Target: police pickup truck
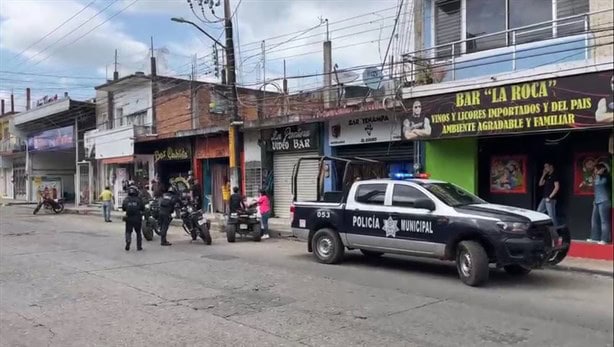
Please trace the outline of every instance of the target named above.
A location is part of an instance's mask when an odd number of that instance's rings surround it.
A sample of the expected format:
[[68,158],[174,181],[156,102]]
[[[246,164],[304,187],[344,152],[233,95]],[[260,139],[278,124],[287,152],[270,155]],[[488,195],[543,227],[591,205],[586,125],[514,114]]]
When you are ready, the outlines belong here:
[[570,240],[566,228],[552,228],[552,221],[547,215],[524,209],[488,203],[463,189],[451,183],[403,174],[390,179],[377,179],[354,181],[346,192],[323,193],[317,201],[293,201],[291,226],[295,237],[308,242],[307,248],[319,262],[330,264],[341,262],[345,249],[359,249],[365,256],[375,257],[390,253],[456,261],[457,271],[463,283],[476,287],[486,282],[489,276],[489,264],[493,263],[514,275],[526,275],[532,270],[549,262],[560,262],[566,255]]

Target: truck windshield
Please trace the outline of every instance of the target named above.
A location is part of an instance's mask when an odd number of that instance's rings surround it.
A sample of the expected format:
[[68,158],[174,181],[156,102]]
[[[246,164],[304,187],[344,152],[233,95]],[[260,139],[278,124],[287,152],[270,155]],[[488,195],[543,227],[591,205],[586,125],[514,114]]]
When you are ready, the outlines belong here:
[[422,183],[421,185],[426,189],[433,194],[443,202],[450,206],[454,207],[466,205],[487,203],[485,201],[461,188],[450,183]]

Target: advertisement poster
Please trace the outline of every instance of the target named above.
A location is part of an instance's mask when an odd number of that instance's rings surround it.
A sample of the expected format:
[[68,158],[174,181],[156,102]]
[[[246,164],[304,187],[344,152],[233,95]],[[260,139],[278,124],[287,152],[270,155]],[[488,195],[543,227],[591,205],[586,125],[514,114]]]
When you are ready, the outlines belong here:
[[609,155],[606,153],[576,153],[574,160],[574,195],[593,195],[594,167],[595,169],[596,164],[601,162],[607,164],[610,168]]
[[45,131],[28,138],[28,147],[29,151],[39,151],[63,149],[69,149],[74,147],[74,126],[69,126]]
[[401,140],[401,129],[394,115],[383,114],[380,115],[355,117],[330,121],[329,138],[329,142],[330,146],[384,142],[397,141]]
[[63,197],[62,180],[58,177],[44,177],[36,176],[33,181],[33,185],[39,199],[45,196],[54,199],[58,199]]
[[527,169],[527,156],[494,156],[491,158],[490,173],[490,192],[498,194],[523,194],[527,192],[527,179],[526,175]]
[[535,132],[554,130],[575,130],[587,128],[612,127],[614,119],[613,80],[612,70],[604,72],[599,72],[527,82],[412,99],[407,100],[405,106],[408,112],[401,116],[402,136],[404,140],[428,139]]

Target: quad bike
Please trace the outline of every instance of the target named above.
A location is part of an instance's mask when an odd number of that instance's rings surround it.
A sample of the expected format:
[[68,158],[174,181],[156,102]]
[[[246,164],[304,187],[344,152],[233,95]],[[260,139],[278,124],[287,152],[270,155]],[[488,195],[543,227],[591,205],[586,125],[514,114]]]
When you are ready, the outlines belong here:
[[233,243],[236,239],[236,234],[240,234],[242,238],[247,235],[251,235],[254,241],[258,242],[261,241],[261,225],[255,208],[248,208],[248,209],[230,213],[227,219],[225,229],[228,242]]
[[153,239],[154,233],[158,235],[160,234],[159,227],[158,219],[159,213],[159,205],[157,199],[152,199],[145,205],[145,209],[143,215],[142,230],[144,238],[148,241],[152,241]]
[[211,223],[204,215],[202,209],[196,209],[190,204],[183,204],[176,213],[181,219],[183,223],[182,226],[185,232],[192,237],[193,241],[200,237],[206,245],[211,245],[212,240],[210,232]]
[[48,210],[52,210],[54,213],[58,214],[64,211],[64,203],[63,199],[59,199],[43,198],[43,199],[36,207],[33,212],[35,216],[40,210],[43,207]]

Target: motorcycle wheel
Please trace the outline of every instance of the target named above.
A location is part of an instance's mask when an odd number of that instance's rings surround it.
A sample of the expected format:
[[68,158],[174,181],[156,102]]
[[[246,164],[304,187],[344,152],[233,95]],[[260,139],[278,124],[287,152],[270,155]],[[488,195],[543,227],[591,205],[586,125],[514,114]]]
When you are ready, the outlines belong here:
[[153,230],[150,226],[146,225],[148,226],[144,226],[142,231],[144,236],[145,240],[150,241],[154,240],[153,239]]
[[64,204],[62,203],[57,203],[56,206],[53,206],[53,211],[57,214],[62,213],[64,210]]
[[41,205],[42,204],[38,204],[36,208],[33,210],[33,214],[35,215],[40,211]]
[[227,238],[227,241],[230,243],[234,243],[236,240],[236,226],[234,225],[227,225],[225,229]]
[[194,241],[198,238],[197,229],[195,228],[193,228],[190,232],[193,242]]
[[159,225],[158,225],[157,221],[153,220],[149,223],[151,223],[151,226],[156,235],[160,235]]
[[201,238],[206,245],[211,245],[212,241],[212,239],[208,228],[204,228],[201,226],[199,226],[199,234]]

